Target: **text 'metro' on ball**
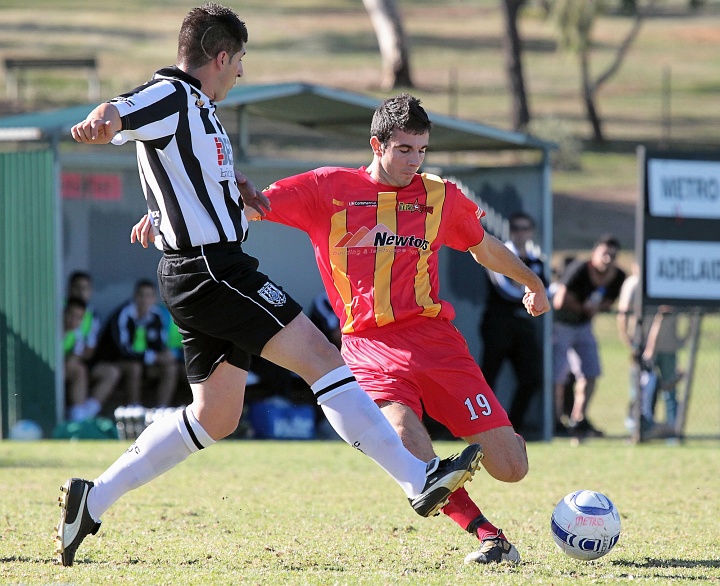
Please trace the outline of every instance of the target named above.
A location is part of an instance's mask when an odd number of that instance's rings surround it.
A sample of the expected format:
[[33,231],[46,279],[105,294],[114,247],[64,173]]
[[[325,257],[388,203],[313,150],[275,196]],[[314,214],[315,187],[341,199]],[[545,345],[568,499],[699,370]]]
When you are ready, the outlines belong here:
[[579,490],[564,497],[554,509],[551,520],[551,532],[554,540],[559,549],[572,558],[583,560],[594,560],[607,554],[615,545],[620,537],[621,525],[619,513],[608,497],[601,493],[589,490]]

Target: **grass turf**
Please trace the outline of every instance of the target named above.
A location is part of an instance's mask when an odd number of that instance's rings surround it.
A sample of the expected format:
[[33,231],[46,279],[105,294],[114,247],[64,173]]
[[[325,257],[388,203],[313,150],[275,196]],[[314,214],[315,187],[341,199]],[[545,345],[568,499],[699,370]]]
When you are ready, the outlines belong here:
[[[58,517],[57,490],[68,475],[95,477],[126,447],[123,442],[3,442],[0,446],[0,476],[4,494],[0,504],[0,582],[16,584],[91,584],[114,583],[153,584],[464,584],[472,582],[502,584],[589,584],[638,581],[653,583],[693,584],[720,581],[720,542],[715,523],[720,513],[716,481],[720,473],[716,442],[691,443],[679,448],[659,444],[632,446],[613,440],[597,440],[572,449],[566,442],[528,445],[532,471],[521,484],[500,484],[481,471],[467,488],[486,514],[505,531],[523,555],[522,565],[463,566],[463,557],[476,546],[476,541],[446,518],[423,519],[414,515],[396,484],[365,457],[340,442],[282,442],[226,441],[193,457],[164,476],[126,496],[105,514],[101,531],[84,542],[71,569],[53,564],[52,528]],[[549,519],[556,502],[568,492],[586,487],[608,494],[621,512],[623,533],[613,552],[595,562],[578,562],[557,551],[549,532]],[[443,457],[461,448],[461,443],[439,442],[437,450]]]

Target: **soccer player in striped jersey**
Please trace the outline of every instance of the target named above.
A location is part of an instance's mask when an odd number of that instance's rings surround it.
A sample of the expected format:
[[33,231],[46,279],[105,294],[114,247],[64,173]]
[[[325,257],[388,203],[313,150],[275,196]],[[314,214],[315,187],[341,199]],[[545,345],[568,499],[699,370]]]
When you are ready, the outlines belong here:
[[258,270],[258,261],[242,251],[247,225],[242,198],[261,209],[266,198],[250,185],[236,182],[230,141],[215,112],[216,103],[224,99],[242,73],[248,35],[246,26],[232,10],[211,2],[188,12],[179,33],[177,65],[159,70],[147,84],[99,106],[70,130],[75,141],[85,144],[136,142],[139,170],[147,205],[165,252],[158,266],[159,291],[183,337],[187,375],[193,392],[193,404],[178,413],[154,421],[114,464],[93,481],[71,477],[62,488],[60,520],[55,538],[60,563],[72,566],[77,548],[86,536],[98,532],[101,515],[122,496],[172,468],[192,454],[233,433],[241,416],[250,357],[255,354],[297,373],[309,384],[328,420],[344,440],[374,460],[398,482],[418,515],[435,515],[453,492],[469,480],[479,465],[483,449],[475,443],[456,457],[419,459],[409,452],[375,403],[363,392],[338,351],[302,312],[300,305]]
[[[363,389],[375,400],[411,451],[422,460],[434,457],[431,439],[422,423],[423,409],[458,437],[484,446],[483,466],[497,480],[516,483],[527,474],[528,464],[524,439],[515,433],[506,413],[487,384],[463,337],[451,323],[455,313],[451,305],[439,297],[439,249],[444,245],[462,251],[469,251],[477,262],[526,286],[523,304],[530,315],[539,316],[550,309],[543,281],[496,238],[485,233],[479,220],[483,212],[452,183],[426,173],[418,173],[429,144],[431,122],[417,98],[404,94],[383,102],[373,115],[370,144],[374,156],[370,165],[359,169],[324,167],[275,182],[265,192],[273,208],[263,218],[298,228],[308,233],[327,294],[340,321],[343,337],[342,355]],[[481,541],[479,548],[465,558],[466,563],[517,562],[521,557],[502,532],[488,520],[463,488],[454,493],[442,512]],[[134,226],[130,239],[138,239],[145,247],[153,237],[147,216]],[[260,215],[250,210],[250,219],[261,219]]]

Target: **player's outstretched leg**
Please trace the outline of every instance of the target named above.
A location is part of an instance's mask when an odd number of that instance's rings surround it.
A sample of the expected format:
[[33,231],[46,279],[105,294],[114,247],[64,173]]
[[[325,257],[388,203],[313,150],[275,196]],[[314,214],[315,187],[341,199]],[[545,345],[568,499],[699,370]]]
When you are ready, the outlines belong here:
[[470,480],[478,468],[483,455],[482,447],[478,444],[471,444],[459,455],[455,455],[442,460],[436,457],[428,463],[425,486],[420,494],[414,498],[408,499],[414,510],[420,515],[426,517],[438,515],[441,508],[446,505],[451,494]]
[[62,495],[58,498],[61,509],[60,520],[56,529],[57,533],[55,539],[58,561],[64,566],[73,566],[76,550],[85,537],[90,534],[96,534],[102,524],[92,518],[87,507],[87,498],[90,490],[93,486],[93,482],[78,478],[71,478],[61,487]]

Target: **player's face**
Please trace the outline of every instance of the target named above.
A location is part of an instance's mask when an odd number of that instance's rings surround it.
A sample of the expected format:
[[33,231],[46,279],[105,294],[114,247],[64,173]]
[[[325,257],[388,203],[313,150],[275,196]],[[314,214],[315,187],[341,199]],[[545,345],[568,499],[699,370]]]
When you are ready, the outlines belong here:
[[378,159],[378,171],[380,175],[379,180],[388,185],[403,187],[409,185],[424,160],[429,140],[429,133],[414,134],[399,130],[396,130],[386,145],[382,145],[374,136],[371,143],[375,155]]
[[231,56],[227,53],[225,53],[218,78],[217,86],[214,97],[214,101],[218,102],[224,99],[235,84],[238,78],[243,77],[243,66],[242,59],[246,53],[245,48]]

